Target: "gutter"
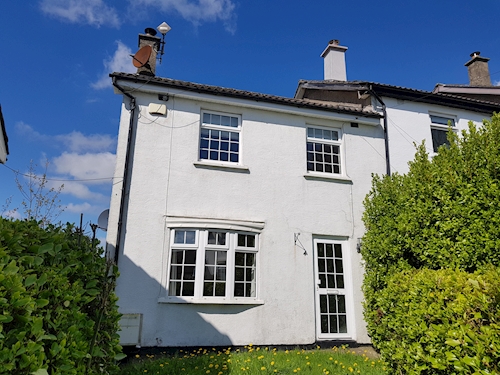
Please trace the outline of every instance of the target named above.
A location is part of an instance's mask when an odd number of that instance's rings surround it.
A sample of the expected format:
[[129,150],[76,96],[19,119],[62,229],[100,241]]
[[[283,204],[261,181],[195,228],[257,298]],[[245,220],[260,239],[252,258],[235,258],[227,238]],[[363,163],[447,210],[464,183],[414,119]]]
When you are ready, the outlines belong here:
[[370,92],[382,106],[382,109],[384,121],[384,139],[385,147],[386,169],[386,173],[389,177],[391,175],[390,158],[389,152],[388,131],[388,122],[387,115],[386,106],[382,99],[381,98],[373,89],[373,85],[369,85],[369,90]]
[[123,220],[127,183],[129,176],[129,168],[128,168],[131,157],[131,150],[132,136],[134,127],[134,123],[136,104],[136,98],[127,92],[120,86],[116,82],[116,77],[112,77],[112,83],[115,88],[119,90],[122,94],[130,99],[130,113],[129,130],[128,134],[124,168],[122,186],[122,192],[120,202],[120,206],[118,222],[117,235],[115,246],[114,261],[116,266],[118,265],[118,261],[121,242],[121,236],[122,232]]

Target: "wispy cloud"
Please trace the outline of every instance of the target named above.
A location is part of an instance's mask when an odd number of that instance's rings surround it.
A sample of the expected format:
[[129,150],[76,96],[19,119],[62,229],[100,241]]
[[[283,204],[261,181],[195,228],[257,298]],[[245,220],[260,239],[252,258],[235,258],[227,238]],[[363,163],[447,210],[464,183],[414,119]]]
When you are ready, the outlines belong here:
[[139,6],[153,6],[157,9],[159,9],[166,13],[173,11],[177,12],[185,19],[198,26],[205,22],[211,22],[222,21],[227,31],[233,34],[236,30],[236,20],[235,5],[232,0],[199,0],[195,1],[189,0],[134,0],[130,3],[136,8]]
[[118,27],[120,26],[120,21],[117,12],[114,8],[107,5],[101,0],[42,0],[40,3],[40,8],[44,13],[68,22],[87,24],[97,27],[103,26]]
[[113,56],[103,61],[105,71],[101,77],[95,82],[90,85],[95,89],[102,89],[106,88],[111,87],[111,80],[108,74],[112,72],[119,72],[132,73],[136,71],[132,63],[132,59],[130,55],[132,54],[132,50],[120,41],[116,41],[117,45],[117,48]]

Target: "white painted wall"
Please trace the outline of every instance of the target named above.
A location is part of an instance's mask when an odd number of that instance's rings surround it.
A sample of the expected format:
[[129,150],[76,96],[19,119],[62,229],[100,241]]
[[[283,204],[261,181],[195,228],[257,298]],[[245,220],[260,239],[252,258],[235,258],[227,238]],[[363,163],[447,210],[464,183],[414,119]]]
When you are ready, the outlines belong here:
[[384,97],[383,99],[387,108],[389,142],[391,173],[396,172],[402,174],[408,173],[408,162],[414,159],[416,148],[413,144],[420,145],[424,139],[426,148],[430,156],[434,154],[432,143],[431,130],[431,121],[428,113],[435,114],[456,119],[456,127],[459,132],[468,128],[469,121],[473,121],[478,126],[482,124],[482,120],[491,117],[486,114],[461,109],[402,100]]
[[[356,244],[364,230],[361,220],[363,199],[371,187],[371,173],[385,173],[383,132],[381,126],[359,124],[359,128],[350,127],[353,117],[242,100],[226,100],[233,103],[217,103],[220,98],[193,93],[191,98],[183,98],[180,91],[170,90],[166,116],[151,116],[146,112],[150,102],[158,102],[157,95],[134,92],[140,113],[135,136],[131,183],[119,262],[120,275],[117,288],[121,313],[143,313],[141,346],[173,346],[271,344],[306,344],[315,342],[315,283],[313,269],[313,236],[339,236],[348,238],[352,280],[354,332],[353,339],[363,343],[369,342],[362,316],[362,298],[361,287],[363,272]],[[172,215],[266,222],[260,240],[258,275],[259,299],[264,300],[262,305],[216,305],[159,303],[158,299],[165,296],[169,235],[165,222],[165,215]],[[240,156],[249,173],[241,173],[229,170],[200,168],[193,165],[198,159],[200,114],[203,109],[242,115],[242,126]],[[346,176],[352,183],[330,180],[306,179],[306,124],[341,128],[343,132],[343,154]],[[107,241],[112,249],[116,240],[121,184],[115,184],[112,195]],[[129,113],[124,105],[122,112],[117,154],[117,176],[122,175],[128,131]],[[301,233],[300,240],[308,252],[294,245],[294,233]],[[285,113],[292,109],[296,114]]]
[[7,152],[6,141],[4,138],[3,133],[1,127],[0,130],[0,163],[5,163],[7,159]]

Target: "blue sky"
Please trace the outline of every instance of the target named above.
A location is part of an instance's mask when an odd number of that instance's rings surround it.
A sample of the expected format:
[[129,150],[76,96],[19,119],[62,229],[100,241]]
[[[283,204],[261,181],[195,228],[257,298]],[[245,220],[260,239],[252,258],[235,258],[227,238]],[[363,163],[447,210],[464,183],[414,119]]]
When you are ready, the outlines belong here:
[[306,2],[297,0],[43,0],[38,1],[4,1],[0,7],[0,45],[2,56],[0,60],[0,99],[9,138],[10,154],[6,166],[0,166],[0,207],[12,196],[9,211],[19,206],[21,201],[11,169],[26,172],[31,159],[40,166],[49,160],[48,175],[52,187],[64,186],[60,197],[66,209],[59,219],[63,221],[78,222],[80,213],[84,213],[84,223],[96,222],[100,212],[109,206],[109,198],[114,175],[114,161],[121,97],[113,93],[108,75],[112,71],[135,72],[129,55],[137,50],[137,35],[147,27],[155,27],[165,20],[173,29],[166,36],[166,47],[162,65],[157,68],[157,75],[164,77],[292,97],[299,79],[323,79],[323,62],[320,55],[330,39],[339,39],[341,44],[349,48],[346,54],[348,80],[366,80],[432,91],[436,83],[468,84],[467,70],[464,66],[471,52],[479,50],[483,56],[491,58],[489,66],[493,82],[500,81],[500,32],[497,20],[500,14],[500,0],[366,1],[315,0]]

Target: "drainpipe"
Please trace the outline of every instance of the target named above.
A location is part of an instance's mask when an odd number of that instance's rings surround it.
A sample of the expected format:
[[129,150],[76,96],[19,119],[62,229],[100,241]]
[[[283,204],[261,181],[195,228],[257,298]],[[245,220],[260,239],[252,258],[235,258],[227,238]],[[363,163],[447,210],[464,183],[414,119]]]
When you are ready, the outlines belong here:
[[112,83],[123,95],[127,96],[130,100],[130,117],[125,160],[123,177],[122,186],[122,190],[118,222],[117,235],[114,258],[115,265],[118,265],[118,261],[120,246],[124,211],[127,183],[129,176],[129,172],[128,168],[131,157],[131,147],[136,105],[136,98],[130,94],[126,92],[123,88],[116,83],[116,77],[113,77]]
[[386,107],[385,103],[383,101],[377,93],[373,90],[373,86],[371,85],[370,84],[369,90],[381,105],[382,105],[382,109],[384,121],[384,139],[385,147],[386,169],[386,174],[390,176],[391,175],[390,158],[389,154],[388,131],[388,123]]

